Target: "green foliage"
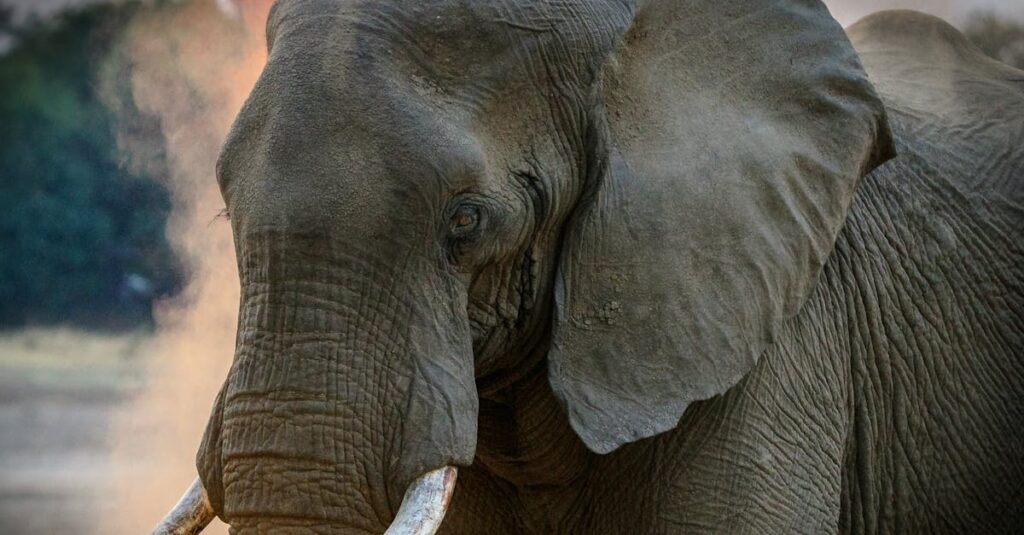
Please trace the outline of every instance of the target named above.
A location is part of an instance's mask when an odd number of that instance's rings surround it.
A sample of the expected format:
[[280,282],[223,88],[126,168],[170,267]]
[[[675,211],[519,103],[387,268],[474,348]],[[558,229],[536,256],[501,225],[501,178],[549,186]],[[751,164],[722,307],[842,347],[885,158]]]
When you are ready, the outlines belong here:
[[170,208],[169,194],[158,182],[122,165],[114,129],[114,116],[101,100],[96,83],[97,69],[136,6],[117,4],[74,12],[44,26],[18,31],[18,46],[0,60],[0,327],[31,323],[73,323],[95,325],[131,325],[150,320],[150,302],[154,297],[174,291],[178,283],[177,267],[162,230]]
[[973,14],[964,28],[964,34],[984,52],[992,57],[1019,69],[1024,69],[1024,24],[1006,19],[991,12],[981,12]]

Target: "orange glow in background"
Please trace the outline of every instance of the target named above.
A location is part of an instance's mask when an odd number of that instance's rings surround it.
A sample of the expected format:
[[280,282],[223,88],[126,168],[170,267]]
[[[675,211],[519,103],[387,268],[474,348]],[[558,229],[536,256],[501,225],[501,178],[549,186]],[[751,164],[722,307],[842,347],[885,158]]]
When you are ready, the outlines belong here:
[[[194,459],[217,390],[226,374],[233,356],[239,289],[230,225],[213,219],[224,206],[214,176],[215,163],[223,140],[266,60],[264,24],[271,0],[230,2],[206,0],[175,4],[143,12],[130,26],[122,44],[132,66],[131,91],[139,110],[159,117],[171,173],[168,185],[175,203],[166,232],[189,273],[188,287],[179,295],[157,307],[158,329],[148,349],[147,386],[140,396],[127,402],[112,427],[112,501],[101,504],[96,533],[147,534],[174,504],[196,475]],[[205,533],[227,533],[226,527],[217,520]]]

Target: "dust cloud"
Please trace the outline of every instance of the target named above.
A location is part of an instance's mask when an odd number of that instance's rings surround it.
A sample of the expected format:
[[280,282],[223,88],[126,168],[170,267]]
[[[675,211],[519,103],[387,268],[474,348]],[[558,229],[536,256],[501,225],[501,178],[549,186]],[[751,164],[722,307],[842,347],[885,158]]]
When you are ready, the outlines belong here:
[[[188,274],[187,288],[178,296],[157,306],[158,329],[146,352],[149,356],[148,385],[139,397],[130,400],[113,425],[112,470],[112,498],[100,517],[96,533],[147,533],[176,502],[196,474],[194,458],[215,394],[225,376],[233,355],[239,290],[233,244],[228,223],[213,220],[223,206],[214,175],[215,164],[224,136],[265,63],[264,22],[271,0],[196,0],[183,3],[168,3],[140,11],[129,26],[117,53],[127,66],[125,83],[139,111],[158,119],[166,155],[167,183],[175,204],[166,231]],[[150,152],[130,153],[144,144],[132,139],[131,129],[122,129],[121,144],[129,159],[150,158]],[[226,528],[217,521],[207,532],[226,533]],[[152,162],[136,161],[137,165],[148,166]]]

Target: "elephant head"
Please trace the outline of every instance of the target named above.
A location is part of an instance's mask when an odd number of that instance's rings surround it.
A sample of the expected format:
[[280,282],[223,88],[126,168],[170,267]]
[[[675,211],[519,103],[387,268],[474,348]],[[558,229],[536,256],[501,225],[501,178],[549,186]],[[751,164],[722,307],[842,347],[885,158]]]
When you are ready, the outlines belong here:
[[378,533],[391,523],[404,497],[400,525],[418,514],[440,519],[454,479],[454,467],[472,464],[476,447],[479,392],[501,390],[526,366],[544,364],[572,428],[598,454],[675,427],[688,403],[722,393],[749,371],[782,322],[799,310],[831,249],[860,178],[891,155],[891,142],[881,106],[842,30],[819,1],[617,1],[515,2],[442,0],[404,3],[300,0],[275,4],[268,22],[269,61],[230,133],[217,169],[233,231],[242,289],[235,361],[215,405],[198,457],[199,481],[162,530],[194,529],[216,512],[240,534],[274,528]]

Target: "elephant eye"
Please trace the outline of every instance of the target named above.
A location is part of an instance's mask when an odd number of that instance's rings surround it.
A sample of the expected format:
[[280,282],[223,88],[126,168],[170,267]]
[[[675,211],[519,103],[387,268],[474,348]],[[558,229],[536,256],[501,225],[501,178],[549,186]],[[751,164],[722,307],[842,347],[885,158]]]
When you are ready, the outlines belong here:
[[453,214],[450,220],[450,230],[454,233],[462,234],[473,230],[479,225],[479,210],[476,206],[468,205],[462,205]]

